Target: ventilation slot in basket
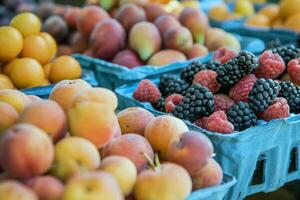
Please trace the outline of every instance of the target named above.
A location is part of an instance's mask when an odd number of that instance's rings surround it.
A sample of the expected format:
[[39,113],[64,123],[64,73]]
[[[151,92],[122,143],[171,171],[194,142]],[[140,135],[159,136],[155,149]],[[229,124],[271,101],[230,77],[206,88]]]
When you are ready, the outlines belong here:
[[265,179],[265,172],[266,156],[264,155],[260,155],[257,161],[255,171],[254,171],[251,183],[251,185],[258,185],[264,183]]
[[298,161],[297,163],[298,153],[298,149],[299,148],[295,147],[291,149],[290,156],[290,160],[289,164],[288,173],[291,173],[297,171],[298,167]]

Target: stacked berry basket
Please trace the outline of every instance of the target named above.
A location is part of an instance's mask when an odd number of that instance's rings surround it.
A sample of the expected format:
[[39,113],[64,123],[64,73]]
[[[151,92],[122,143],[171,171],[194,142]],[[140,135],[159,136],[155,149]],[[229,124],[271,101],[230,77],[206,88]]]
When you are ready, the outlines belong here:
[[251,194],[263,191],[267,192],[275,190],[286,182],[299,178],[300,170],[298,166],[300,159],[298,152],[300,137],[296,132],[300,127],[300,101],[300,87],[296,86],[300,83],[300,50],[292,45],[267,50],[258,57],[247,51],[243,51],[237,54],[226,49],[216,52],[213,60],[206,63],[194,62],[181,71],[180,76],[170,75],[164,75],[158,80],[143,80],[139,83],[121,87],[116,90],[124,106],[141,105],[155,113],[166,112],[184,120],[193,129],[204,132],[212,139],[217,153],[216,158],[221,164],[225,172],[234,175],[237,179],[237,183],[226,198],[231,200],[242,199]]

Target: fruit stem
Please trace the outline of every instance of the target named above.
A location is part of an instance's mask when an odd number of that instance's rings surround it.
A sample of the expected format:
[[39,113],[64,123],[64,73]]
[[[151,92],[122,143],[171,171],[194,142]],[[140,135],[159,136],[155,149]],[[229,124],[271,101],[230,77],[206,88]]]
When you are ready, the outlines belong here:
[[143,155],[147,160],[149,164],[149,167],[154,169],[155,168],[155,164],[148,154],[147,154],[144,152],[142,153]]

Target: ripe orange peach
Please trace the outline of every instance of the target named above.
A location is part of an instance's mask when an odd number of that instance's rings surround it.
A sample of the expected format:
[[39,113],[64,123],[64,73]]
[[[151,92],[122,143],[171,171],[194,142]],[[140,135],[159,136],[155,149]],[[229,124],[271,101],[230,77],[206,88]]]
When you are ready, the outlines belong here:
[[81,73],[82,73],[80,64],[77,60],[70,56],[60,56],[53,61],[50,72],[49,77],[50,81],[53,82],[58,82],[62,80],[69,79],[76,79],[81,77]]
[[83,138],[70,136],[63,139],[58,142],[55,146],[55,159],[52,167],[50,173],[54,175],[62,180],[66,180],[72,176],[79,173],[83,173],[88,171],[98,169],[100,162],[100,155],[96,146],[89,141]]
[[64,13],[64,18],[70,28],[75,29],[76,29],[76,26],[78,18],[79,18],[81,9],[77,7],[69,7],[68,9],[67,7],[65,14]]
[[192,183],[191,178],[188,173],[184,168],[179,165],[171,163],[164,163],[159,166],[153,169],[149,169],[141,172],[138,176],[135,188],[134,193],[135,198],[139,200],[141,199],[154,200],[181,200],[185,199],[190,193],[192,189]]
[[76,79],[74,80],[65,80],[61,81],[55,85],[50,94],[49,99],[56,101],[63,109],[66,113],[70,106],[73,98],[78,92],[84,89],[91,88],[91,86],[85,81],[80,79]]
[[77,175],[73,177],[67,182],[62,200],[84,200],[82,199],[91,200],[101,200],[99,199],[108,200],[124,200],[120,187],[115,179],[112,175],[108,173],[103,171],[97,172],[91,172]]
[[33,178],[26,181],[26,185],[34,190],[38,196],[39,200],[60,200],[63,194],[64,190],[64,186],[62,182],[53,176],[48,175],[46,176],[42,176]]
[[180,135],[189,130],[188,129],[188,128],[183,121],[175,117],[168,115],[163,115],[165,116],[160,116],[150,121],[145,130],[145,136],[152,146],[155,152],[158,152],[160,157],[163,159],[166,159],[167,155],[168,146],[170,142],[174,136]]
[[30,99],[23,93],[17,90],[7,89],[4,89],[0,90],[0,102],[4,102],[9,104],[15,108],[18,113],[20,113],[26,105],[30,103]]
[[92,102],[82,102],[74,105],[68,110],[68,124],[71,135],[83,137],[87,139],[93,143],[99,148],[100,148],[107,144],[113,137],[119,127],[118,121],[116,116],[113,110],[105,104]]
[[88,48],[89,44],[88,45],[88,40],[82,33],[78,32],[75,33],[71,36],[70,43],[72,50],[73,48],[74,53],[82,53]]
[[104,159],[100,165],[99,169],[107,172],[113,175],[119,184],[120,187],[124,196],[129,196],[127,195],[131,194],[135,184],[137,176],[137,170],[133,162],[127,158],[122,156],[109,156]]
[[34,102],[42,100],[43,99],[38,96],[34,95],[27,95],[27,96],[30,100],[31,103]]
[[30,189],[22,184],[14,180],[8,180],[0,183],[0,200],[20,200],[18,199],[25,200],[39,200],[39,199],[35,192]]
[[28,124],[17,124],[8,129],[3,133],[0,144],[0,162],[3,169],[7,171],[10,175],[16,178],[24,179],[40,175],[46,172],[50,167],[54,158],[54,148],[51,140],[44,131],[38,128]]
[[132,107],[126,109],[122,111],[117,114],[118,120],[121,128],[122,134],[131,133],[135,133],[143,136],[145,131],[145,129],[148,124],[151,120],[155,118],[154,115],[145,109],[138,107]]
[[113,155],[118,155],[126,157],[133,161],[138,171],[139,172],[145,169],[146,169],[148,161],[144,155],[145,154],[147,154],[152,160],[154,156],[154,154],[150,144],[149,143],[145,138],[137,134],[126,134],[119,137],[112,139],[110,143],[102,149],[102,153],[103,157],[107,157]]
[[0,119],[0,133],[6,129],[10,127],[16,123],[17,121],[19,116],[17,112],[14,107],[13,107],[9,104],[4,102],[0,102],[0,114],[1,112]]
[[208,160],[212,157],[213,151],[213,146],[211,142],[208,137],[201,133],[193,131],[190,131],[183,134],[173,138],[169,145],[168,150],[167,157],[168,161],[177,163],[184,167],[190,174],[192,177],[196,173],[203,167],[207,164]]
[[73,98],[72,105],[75,105],[76,103],[85,102],[96,102],[105,104],[112,108],[114,110],[116,109],[118,105],[118,101],[117,96],[110,90],[105,88],[97,87],[93,87],[95,88],[90,88],[83,90],[80,92]]
[[66,116],[63,110],[59,105],[59,104],[54,101],[50,100],[42,100],[44,101],[40,101],[34,102],[28,105],[23,111],[20,116],[20,120],[18,120],[22,123],[26,123],[31,124],[43,130],[51,137],[54,142],[56,142],[65,136],[67,131],[66,128]]
[[212,158],[210,158],[205,166],[195,173],[196,174],[192,176],[193,188],[193,190],[196,190],[202,188],[209,187],[213,186],[220,185],[223,179],[223,174],[222,169],[218,163]]

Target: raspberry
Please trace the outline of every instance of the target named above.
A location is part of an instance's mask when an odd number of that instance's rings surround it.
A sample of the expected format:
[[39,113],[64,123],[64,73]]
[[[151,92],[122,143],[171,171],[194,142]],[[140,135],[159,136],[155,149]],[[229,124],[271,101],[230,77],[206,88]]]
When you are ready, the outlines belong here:
[[224,94],[216,94],[215,96],[214,94],[215,107],[215,111],[219,111],[221,110],[226,112],[234,103],[235,102],[226,95]]
[[221,48],[217,50],[214,54],[213,59],[216,60],[220,61],[221,64],[223,64],[227,62],[229,60],[235,57],[237,54],[233,51],[229,49],[224,47],[225,48]]
[[262,53],[259,59],[259,67],[256,69],[255,74],[258,78],[269,78],[274,79],[280,76],[285,70],[285,65],[284,61],[279,54],[275,53],[269,50],[267,50]]
[[217,81],[217,73],[215,71],[211,70],[203,70],[199,72],[195,75],[193,82],[193,84],[198,83],[207,88],[213,93],[215,93],[220,89],[220,85]]
[[227,117],[224,111],[216,111],[212,115],[211,114],[207,120],[206,125],[206,129],[210,131],[221,133],[231,133],[234,131],[234,127],[227,119]]
[[135,99],[142,102],[148,102],[153,104],[157,102],[160,99],[161,95],[160,91],[159,91],[158,87],[149,80],[147,79],[145,79],[141,81],[136,89],[133,94],[134,98]]
[[245,76],[240,80],[230,89],[229,93],[229,97],[235,101],[237,102],[239,101],[248,102],[248,97],[249,93],[252,89],[257,79],[255,75],[254,74],[250,74]]
[[291,60],[288,64],[288,68],[287,66],[288,73],[292,82],[297,85],[300,85],[300,58],[299,58]]
[[260,114],[260,118],[264,119],[265,121],[269,121],[273,119],[284,118],[288,117],[290,113],[290,109],[286,99],[281,97],[277,98],[273,101],[273,102],[264,112]]
[[206,129],[206,125],[208,118],[209,117],[206,116],[202,117],[193,122],[196,126]]
[[169,96],[165,99],[165,109],[167,113],[169,113],[173,111],[175,109],[176,105],[177,105],[182,101],[183,97],[182,95],[178,94],[173,94]]

